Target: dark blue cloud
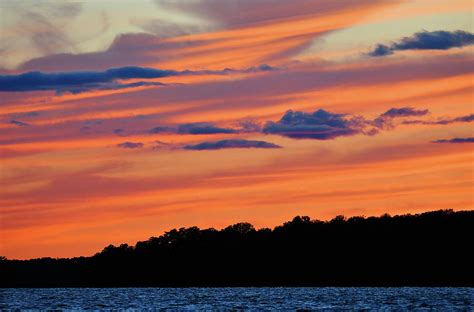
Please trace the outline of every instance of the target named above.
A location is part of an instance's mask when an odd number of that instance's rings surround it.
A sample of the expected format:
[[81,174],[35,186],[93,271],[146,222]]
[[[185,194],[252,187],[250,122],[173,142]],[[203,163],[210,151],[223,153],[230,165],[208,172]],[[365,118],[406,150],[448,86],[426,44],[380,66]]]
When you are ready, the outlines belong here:
[[464,31],[459,30],[457,31],[431,31],[433,32],[425,31],[418,32],[411,36],[402,38],[399,42],[394,42],[389,45],[379,44],[368,54],[371,56],[383,56],[392,54],[396,51],[403,50],[445,50],[456,47],[460,47],[474,44],[474,34]]
[[116,145],[118,146],[116,147],[132,149],[138,148],[142,148],[144,145],[143,143],[139,142],[124,142]]
[[289,110],[284,115],[278,122],[267,122],[263,128],[263,132],[269,134],[274,134],[297,139],[313,139],[324,140],[333,139],[340,136],[354,135],[362,132],[367,123],[363,118],[357,117],[348,118],[343,114],[334,114],[320,109],[312,113],[308,113]]
[[414,108],[410,107],[403,107],[401,108],[392,108],[382,114],[373,121],[373,125],[378,128],[383,129],[390,129],[394,128],[392,121],[396,118],[410,117],[417,116],[423,116],[429,113],[429,110],[425,109],[426,110],[418,110]]
[[68,93],[79,93],[94,90],[105,90],[129,88],[143,86],[160,86],[164,84],[157,82],[146,82],[142,81],[125,84],[118,82],[118,80],[141,79],[154,79],[172,76],[189,75],[202,75],[209,74],[224,75],[234,73],[251,73],[261,71],[268,71],[277,69],[265,64],[257,67],[253,67],[241,70],[228,69],[212,71],[191,71],[187,70],[183,71],[165,70],[150,68],[131,66],[116,68],[111,68],[104,71],[83,71],[61,72],[46,73],[40,72],[29,72],[17,75],[0,75],[0,92],[46,91],[51,90],[55,91],[59,94]]
[[153,134],[166,133],[176,133],[176,129],[171,128],[173,127],[163,126],[158,126],[149,130],[149,133]]
[[459,117],[457,117],[451,120],[451,122],[470,122],[474,121],[474,114],[472,114],[468,115]]
[[272,71],[279,70],[279,68],[271,66],[267,64],[261,64],[261,65],[253,67],[250,67],[244,70],[244,72],[251,73],[266,71]]
[[233,148],[262,148],[267,149],[278,148],[282,147],[272,143],[261,141],[251,140],[235,139],[230,139],[228,140],[224,140],[212,142],[204,142],[194,145],[188,145],[183,148],[190,150],[213,150]]
[[377,44],[373,51],[369,52],[368,54],[371,56],[383,56],[393,54],[393,52],[391,48],[389,46],[381,44]]
[[139,82],[131,84],[120,84],[115,82],[116,80],[139,79],[146,79],[159,78],[177,75],[178,72],[170,70],[162,70],[158,69],[128,66],[130,67],[113,68],[103,71],[85,71],[63,72],[50,73],[36,72],[30,72],[17,75],[0,75],[0,91],[7,92],[15,91],[19,92],[24,91],[34,91],[53,90],[59,92],[67,92],[78,93],[93,89],[105,89],[133,87],[147,84],[143,82]]
[[402,117],[417,116],[421,116],[425,115],[429,113],[429,110],[425,109],[426,110],[418,110],[414,108],[410,107],[404,107],[400,108],[392,108],[387,111],[380,116],[384,117],[388,117],[393,118]]
[[434,143],[474,143],[474,137],[469,137],[471,138],[456,138],[445,140],[438,140],[432,142]]
[[237,130],[230,128],[225,128],[219,127],[211,123],[201,122],[197,122],[199,123],[193,123],[183,124],[178,127],[177,132],[180,134],[197,134],[195,135],[202,134],[226,134],[235,133],[238,131]]
[[30,124],[16,120],[12,120],[8,123],[13,124],[19,126],[29,126]]
[[105,71],[107,75],[116,79],[124,79],[122,80],[131,79],[148,79],[159,78],[178,75],[179,72],[171,70],[163,70],[151,68],[138,67],[134,66],[128,66],[126,67],[112,68]]
[[165,125],[157,126],[148,130],[148,133],[153,134],[193,134],[197,135],[214,134],[221,134],[244,133],[252,133],[261,132],[261,125],[256,121],[252,118],[248,117],[238,121],[233,127],[222,127],[210,122],[203,122],[187,123],[179,125]]

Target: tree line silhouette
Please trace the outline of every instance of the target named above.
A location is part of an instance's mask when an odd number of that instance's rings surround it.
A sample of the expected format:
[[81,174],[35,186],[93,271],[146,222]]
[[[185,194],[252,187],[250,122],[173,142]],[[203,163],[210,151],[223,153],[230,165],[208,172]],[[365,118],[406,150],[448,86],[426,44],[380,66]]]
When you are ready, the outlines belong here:
[[249,223],[237,223],[221,230],[211,228],[202,230],[197,227],[174,229],[158,237],[152,237],[133,246],[125,244],[118,246],[109,245],[94,256],[65,259],[46,258],[26,260],[9,260],[4,257],[0,258],[0,287],[128,287],[132,286],[177,287],[200,286],[432,286],[474,286],[472,243],[474,227],[474,211],[463,211],[441,210],[413,215],[345,218],[338,216],[329,221],[311,220],[308,216],[298,217],[272,229],[265,228],[257,230]]

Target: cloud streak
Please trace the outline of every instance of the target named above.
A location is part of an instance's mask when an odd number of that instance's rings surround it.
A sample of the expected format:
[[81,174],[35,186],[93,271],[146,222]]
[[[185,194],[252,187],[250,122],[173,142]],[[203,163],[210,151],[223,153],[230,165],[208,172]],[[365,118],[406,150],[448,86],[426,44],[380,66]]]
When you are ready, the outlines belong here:
[[404,120],[396,124],[394,119],[416,116],[426,116],[430,111],[426,109],[417,109],[409,107],[404,107],[400,108],[391,108],[372,121],[361,116],[357,116],[346,114],[335,114],[322,109],[317,110],[312,113],[288,110],[278,122],[268,121],[262,129],[262,133],[278,135],[295,139],[306,139],[329,140],[342,136],[348,136],[360,134],[369,135],[375,135],[381,130],[393,130],[398,125],[402,124],[409,125],[413,124],[434,125],[447,125],[453,123],[465,122],[465,123],[474,121],[474,114],[447,119],[434,121],[420,120]]
[[143,86],[161,86],[165,84],[157,82],[145,82],[143,81],[124,84],[117,82],[119,80],[142,79],[153,79],[174,76],[197,75],[224,75],[236,73],[255,73],[263,71],[272,71],[278,69],[263,63],[262,65],[239,70],[227,68],[223,70],[207,70],[195,71],[187,70],[183,71],[167,70],[134,66],[111,68],[104,71],[82,71],[60,72],[47,73],[39,72],[29,72],[17,75],[0,75],[0,92],[18,92],[55,90],[58,94],[67,93],[79,93],[91,90],[105,90],[129,88]]
[[[391,108],[374,119],[366,119],[365,117],[357,115],[333,113],[320,108],[312,113],[289,110],[277,121],[267,121],[262,128],[252,120],[243,120],[240,124],[241,128],[231,128],[219,126],[213,123],[205,122],[188,123],[175,126],[159,126],[152,128],[147,132],[151,134],[198,135],[249,133],[259,133],[277,135],[294,139],[304,139],[331,140],[343,136],[349,136],[361,134],[370,136],[375,135],[382,130],[392,130],[401,124],[413,124],[444,125],[457,122],[470,122],[474,121],[474,114],[470,115],[436,121],[418,120],[403,120],[399,123],[395,120],[415,116],[420,117],[429,114],[429,109],[418,109],[411,107],[402,107],[398,108]],[[196,148],[193,145],[186,149],[199,149],[197,145]],[[202,149],[208,149],[205,144]],[[209,149],[214,146],[210,145]]]
[[217,21],[227,27],[233,27],[264,22],[278,21],[289,17],[315,14],[328,15],[335,12],[367,6],[368,4],[383,3],[383,1],[374,0],[370,1],[366,0],[337,1],[329,0],[298,0],[291,3],[285,0],[267,0],[263,1],[245,0],[236,1],[232,0],[216,0],[182,1],[155,0],[155,3],[161,8],[169,9],[174,11],[189,12]]
[[194,145],[188,145],[184,146],[184,149],[191,150],[214,150],[236,148],[251,148],[270,149],[281,148],[281,146],[271,143],[263,141],[250,140],[236,139],[230,139],[228,140],[224,140],[209,142],[204,142]]
[[118,80],[141,79],[148,79],[159,78],[178,75],[178,72],[171,70],[164,70],[140,67],[129,66],[127,67],[113,68],[103,71],[84,71],[62,72],[51,73],[35,72],[29,72],[17,75],[0,75],[0,91],[7,92],[14,92],[37,91],[54,90],[59,93],[68,92],[77,93],[95,89],[107,89],[114,88],[138,86],[140,84],[122,84],[115,82]]
[[395,118],[400,117],[417,116],[421,116],[425,115],[429,113],[429,110],[425,109],[426,110],[418,110],[414,108],[410,107],[405,107],[401,108],[392,108],[387,111],[380,116],[382,117],[386,117]]
[[469,137],[471,138],[460,138],[446,139],[433,141],[433,143],[474,143],[474,137]]
[[142,87],[159,86],[166,86],[166,84],[158,82],[154,82],[138,81],[140,82],[129,83],[123,84],[125,83],[120,83],[114,82],[108,83],[88,84],[81,86],[77,87],[73,87],[62,89],[57,89],[56,92],[57,95],[62,95],[67,93],[74,94],[78,94],[95,90],[99,91],[112,90],[118,90],[122,89]]
[[392,129],[395,127],[393,123],[393,119],[398,118],[421,116],[427,115],[430,111],[426,109],[424,110],[418,110],[411,107],[403,107],[401,108],[392,108],[387,111],[374,120],[373,123],[374,126],[380,129]]
[[31,124],[27,123],[21,121],[15,120],[13,119],[12,121],[11,119],[9,123],[12,124],[23,127],[26,126],[31,126],[29,125]]
[[254,121],[250,119],[243,119],[238,123],[238,127],[233,128],[229,127],[222,127],[210,122],[202,122],[186,123],[178,125],[162,126],[158,126],[154,127],[147,132],[153,134],[186,134],[197,135],[220,134],[249,133],[253,133],[260,132],[262,127]]
[[412,124],[435,125],[446,125],[454,123],[461,123],[463,122],[468,123],[474,121],[474,114],[469,114],[471,115],[462,116],[449,119],[444,119],[435,121],[415,120],[407,120],[401,123],[409,125]]
[[192,123],[180,125],[177,130],[178,134],[192,134],[196,135],[205,134],[226,134],[235,133],[238,131],[237,130],[229,128],[224,128],[216,126],[211,123],[200,122],[196,123]]
[[388,45],[382,44],[378,44],[368,55],[375,57],[390,55],[397,51],[410,50],[445,50],[457,47],[461,47],[474,44],[474,34],[461,30],[456,31],[431,31],[433,32],[425,31],[418,32],[411,36],[403,38],[397,42],[394,42]]

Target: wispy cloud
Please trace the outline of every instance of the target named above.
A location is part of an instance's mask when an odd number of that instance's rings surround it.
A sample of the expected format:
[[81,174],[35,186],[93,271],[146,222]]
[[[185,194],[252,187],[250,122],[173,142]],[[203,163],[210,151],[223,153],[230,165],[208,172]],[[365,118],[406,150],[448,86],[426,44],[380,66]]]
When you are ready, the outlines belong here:
[[383,3],[383,1],[375,0],[358,0],[344,1],[322,0],[315,1],[311,0],[301,0],[290,2],[283,0],[267,0],[263,1],[247,0],[215,0],[181,1],[155,0],[155,3],[161,8],[169,9],[174,11],[187,12],[191,12],[192,14],[206,17],[216,21],[223,26],[231,27],[242,26],[249,24],[256,24],[260,22],[269,22],[273,20],[279,20],[293,16],[297,16],[313,14],[328,15],[338,11],[348,10],[350,8],[354,9],[372,4]]
[[458,138],[448,139],[436,140],[432,142],[434,143],[474,143],[474,137],[469,137],[471,138]]
[[198,144],[192,145],[188,145],[184,146],[184,149],[193,150],[214,150],[234,148],[255,148],[268,149],[281,148],[281,146],[271,143],[263,141],[250,140],[236,139],[231,139],[227,140],[223,140],[210,142],[203,142]]
[[434,125],[446,125],[454,123],[467,122],[473,122],[474,120],[474,114],[470,114],[470,115],[463,116],[447,119],[443,119],[434,121],[424,120],[408,120],[401,122],[404,124],[413,124]]
[[[103,40],[101,40],[100,51],[82,53],[60,50],[53,54],[29,60],[18,67],[22,70],[42,70],[54,71],[87,69],[91,70],[130,65],[150,66],[165,62],[176,61],[185,68],[208,68],[209,59],[215,59],[215,65],[230,66],[248,66],[262,62],[276,62],[285,61],[298,54],[307,47],[317,38],[337,29],[349,27],[378,8],[397,5],[402,0],[357,0],[345,1],[323,0],[300,0],[291,2],[278,0],[262,1],[241,0],[170,1],[165,0],[156,2],[160,5],[160,14],[145,14],[145,16],[134,16],[129,20],[132,33],[126,31],[117,36],[109,47],[103,51]],[[110,19],[112,26],[108,33],[112,34],[116,30],[113,26],[116,22]],[[181,36],[202,31],[206,33],[201,35]],[[175,41],[166,39],[174,36],[178,36]],[[146,31],[137,33],[137,27]],[[165,18],[166,11],[171,13]],[[264,36],[256,35],[263,33],[268,34]],[[223,29],[217,32],[212,30]]]
[[408,50],[445,50],[457,47],[460,47],[474,44],[474,34],[461,30],[456,31],[431,31],[433,32],[426,31],[416,32],[413,36],[405,37],[398,41],[387,45],[383,44],[379,44],[368,54],[375,57],[390,55],[397,51]]
[[382,117],[386,117],[395,118],[400,117],[417,116],[421,116],[425,115],[429,113],[429,110],[426,109],[422,110],[418,110],[414,108],[410,107],[404,107],[400,108],[392,108],[387,111],[380,116]]
[[414,108],[410,107],[403,107],[401,108],[392,108],[382,114],[373,121],[373,125],[378,128],[383,129],[392,129],[394,126],[393,121],[395,118],[399,118],[419,116],[423,116],[429,114],[429,110],[426,109],[422,110],[418,110]]
[[[67,52],[78,52],[74,38],[67,33],[66,29],[82,12],[82,3],[74,1],[49,1],[39,0],[32,3],[27,3],[23,1],[2,1],[1,6],[2,17],[5,21],[5,24],[2,23],[2,39],[0,42],[0,53],[3,54],[0,62],[1,66],[11,66],[20,58],[24,55],[36,56],[47,55],[54,53]],[[16,17],[13,25],[9,25],[10,17]]]

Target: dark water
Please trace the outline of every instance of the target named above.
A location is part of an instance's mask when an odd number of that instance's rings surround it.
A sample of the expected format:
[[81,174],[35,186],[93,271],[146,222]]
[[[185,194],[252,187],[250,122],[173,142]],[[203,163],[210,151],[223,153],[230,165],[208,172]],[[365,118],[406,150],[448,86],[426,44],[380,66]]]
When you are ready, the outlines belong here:
[[123,309],[133,310],[156,309],[188,311],[197,310],[284,310],[397,310],[474,311],[474,288],[186,288],[182,289],[170,288],[125,288],[99,289],[57,288],[55,289],[0,289],[0,309],[40,309],[79,310],[88,309],[92,310]]

